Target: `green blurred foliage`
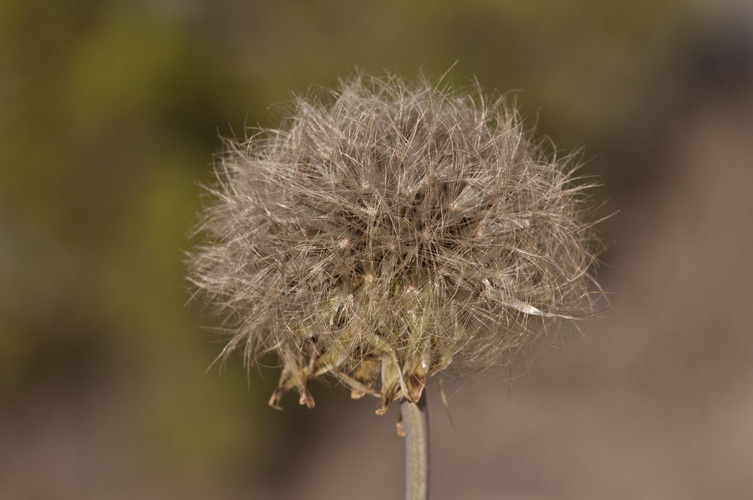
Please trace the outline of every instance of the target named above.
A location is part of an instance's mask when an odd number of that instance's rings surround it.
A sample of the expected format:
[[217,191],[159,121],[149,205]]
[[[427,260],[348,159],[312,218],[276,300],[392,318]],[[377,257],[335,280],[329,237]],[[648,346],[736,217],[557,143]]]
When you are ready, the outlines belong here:
[[3,421],[24,421],[23,409],[54,394],[84,397],[88,405],[81,412],[50,406],[50,420],[83,421],[78,437],[98,443],[75,456],[104,475],[92,484],[86,476],[59,497],[98,497],[116,484],[140,497],[153,497],[156,490],[198,498],[202,491],[231,493],[250,480],[248,471],[273,467],[280,455],[276,442],[300,422],[301,412],[292,408],[279,417],[264,406],[276,374],[272,371],[245,375],[240,358],[232,358],[221,375],[216,367],[206,371],[222,347],[218,336],[200,327],[213,324],[189,299],[181,258],[191,243],[186,238],[201,203],[198,182],[210,180],[212,156],[222,145],[218,135],[246,136],[249,128],[273,125],[291,92],[304,92],[312,85],[334,85],[338,76],[361,70],[378,73],[385,69],[412,76],[421,68],[436,79],[451,68],[448,78],[459,85],[471,84],[474,74],[487,90],[514,91],[529,124],[555,136],[566,150],[586,144],[588,153],[597,149],[651,91],[656,76],[681,47],[693,13],[679,0],[649,2],[579,0],[574,2],[389,0],[378,5],[345,1],[225,2],[165,0],[160,2],[3,0],[0,5],[0,392]]

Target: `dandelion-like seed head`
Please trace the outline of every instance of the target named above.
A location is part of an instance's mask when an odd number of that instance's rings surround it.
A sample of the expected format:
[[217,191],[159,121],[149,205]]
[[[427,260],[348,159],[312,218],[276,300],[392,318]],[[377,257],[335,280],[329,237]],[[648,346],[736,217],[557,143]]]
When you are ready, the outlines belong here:
[[286,391],[297,389],[301,404],[315,405],[306,385],[311,379],[329,374],[349,388],[354,398],[369,394],[381,399],[380,413],[395,400],[418,401],[429,377],[449,369],[470,373],[509,363],[522,350],[540,343],[560,320],[581,317],[589,313],[589,269],[593,262],[591,224],[584,222],[583,187],[573,185],[573,161],[548,158],[524,130],[515,111],[500,98],[490,103],[477,89],[463,94],[436,88],[422,77],[415,85],[392,75],[381,79],[359,76],[342,82],[328,98],[298,97],[282,128],[262,131],[244,142],[230,141],[216,168],[217,181],[196,232],[207,237],[192,255],[190,279],[230,320],[232,335],[224,353],[242,348],[249,363],[261,352],[276,351],[283,367],[279,385],[269,403],[276,408]]

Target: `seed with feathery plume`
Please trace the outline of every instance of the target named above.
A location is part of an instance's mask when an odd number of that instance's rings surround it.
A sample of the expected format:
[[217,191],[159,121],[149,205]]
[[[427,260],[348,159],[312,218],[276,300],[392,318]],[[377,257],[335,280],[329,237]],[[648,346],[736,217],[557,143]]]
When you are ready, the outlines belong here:
[[548,158],[523,128],[517,114],[502,98],[489,102],[477,88],[464,94],[434,87],[423,77],[413,84],[397,77],[369,78],[361,75],[344,81],[326,98],[298,97],[280,130],[265,130],[243,142],[230,141],[216,168],[217,181],[196,231],[206,237],[190,258],[190,281],[230,320],[232,336],[223,353],[241,348],[250,364],[263,352],[276,351],[282,364],[281,379],[269,403],[277,408],[281,397],[292,388],[299,392],[301,405],[315,406],[306,385],[314,378],[330,374],[350,389],[353,398],[369,394],[381,399],[380,414],[395,400],[418,401],[429,378],[441,372],[475,373],[512,362],[521,351],[541,343],[561,321],[586,316],[592,303],[589,297],[594,240],[590,223],[584,221],[583,185],[573,185],[574,161]]

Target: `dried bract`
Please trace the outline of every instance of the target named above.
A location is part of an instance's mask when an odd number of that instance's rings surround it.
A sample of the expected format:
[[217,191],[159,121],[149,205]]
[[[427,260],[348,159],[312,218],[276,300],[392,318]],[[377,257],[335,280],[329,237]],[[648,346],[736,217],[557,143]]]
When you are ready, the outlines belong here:
[[306,387],[310,379],[329,374],[351,389],[353,397],[371,394],[381,399],[380,413],[401,397],[417,402],[429,377],[452,367],[466,373],[506,364],[522,349],[540,342],[557,320],[581,317],[589,312],[589,269],[593,261],[591,225],[583,221],[582,186],[573,186],[570,160],[550,160],[526,134],[515,112],[501,98],[489,104],[480,92],[458,93],[436,88],[422,78],[414,85],[395,77],[377,78],[358,77],[345,81],[326,99],[298,97],[282,129],[264,131],[242,143],[230,141],[216,168],[218,183],[209,190],[211,200],[196,231],[207,238],[191,256],[191,281],[231,319],[233,335],[224,352],[242,348],[251,363],[260,352],[277,351],[283,374],[269,404],[276,407],[284,392],[298,390],[302,404],[315,405]]

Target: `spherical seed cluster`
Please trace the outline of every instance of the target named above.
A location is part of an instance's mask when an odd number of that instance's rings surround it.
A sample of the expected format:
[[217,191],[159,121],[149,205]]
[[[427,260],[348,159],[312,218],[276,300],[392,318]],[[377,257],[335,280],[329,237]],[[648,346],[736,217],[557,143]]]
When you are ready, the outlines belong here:
[[276,408],[283,393],[296,388],[302,404],[315,405],[306,387],[310,379],[329,374],[351,389],[353,397],[371,394],[381,399],[381,413],[390,402],[404,398],[417,402],[429,377],[451,367],[470,373],[508,363],[521,349],[540,342],[557,319],[582,317],[588,308],[589,268],[592,262],[590,225],[582,221],[581,187],[571,185],[573,168],[565,162],[548,159],[524,132],[516,114],[501,99],[489,104],[479,92],[460,94],[435,88],[423,79],[413,85],[393,76],[382,79],[359,77],[343,82],[325,102],[315,97],[297,99],[282,129],[264,131],[242,143],[231,142],[216,169],[218,180],[197,230],[208,238],[191,256],[191,279],[198,289],[214,300],[232,321],[232,337],[223,353],[242,347],[249,362],[260,352],[277,351],[283,375],[269,403]]

